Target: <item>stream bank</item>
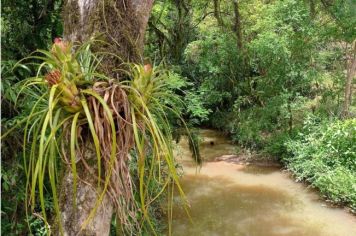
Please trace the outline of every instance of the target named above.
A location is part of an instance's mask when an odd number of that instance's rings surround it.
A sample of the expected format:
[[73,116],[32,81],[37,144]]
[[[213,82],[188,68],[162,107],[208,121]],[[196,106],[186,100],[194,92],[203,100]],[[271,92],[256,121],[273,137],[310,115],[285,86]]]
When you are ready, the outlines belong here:
[[[313,189],[308,188],[303,184],[295,182],[288,172],[283,171],[280,166],[268,164],[259,165],[254,162],[247,164],[241,157],[237,156],[235,146],[224,136],[214,130],[202,130],[201,134],[204,139],[201,145],[201,154],[205,161],[201,168],[197,168],[191,159],[187,139],[182,139],[175,152],[178,160],[183,167],[184,174],[181,181],[191,207],[190,212],[193,223],[190,222],[180,204],[175,204],[173,214],[173,235],[251,235],[276,236],[280,235],[293,236],[308,235],[313,236],[338,235],[343,236],[356,235],[356,218],[343,209],[339,208],[332,208],[325,203]],[[176,202],[180,202],[178,196]]]

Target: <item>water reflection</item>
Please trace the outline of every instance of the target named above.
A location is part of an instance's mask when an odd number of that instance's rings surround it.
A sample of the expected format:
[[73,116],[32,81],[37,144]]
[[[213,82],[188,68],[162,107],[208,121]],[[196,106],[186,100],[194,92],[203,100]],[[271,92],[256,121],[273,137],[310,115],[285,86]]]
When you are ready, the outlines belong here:
[[248,165],[244,168],[241,169],[242,172],[251,174],[256,175],[266,175],[271,174],[275,172],[280,170],[281,169],[277,167],[263,166],[265,167],[258,166],[251,164],[253,165]]
[[[200,147],[200,151],[204,161],[214,161],[215,158],[224,155],[235,154],[236,152],[236,147],[233,146],[230,140],[226,138],[227,137],[223,135],[212,130],[201,130],[200,134],[202,138],[202,142]],[[183,139],[182,145],[185,145],[184,141]]]
[[[223,177],[211,177],[204,175],[187,175],[182,182],[191,206],[191,214],[193,221],[191,225],[186,217],[184,209],[178,206],[174,207],[174,235],[285,235],[286,231],[290,235],[305,235],[306,229],[299,223],[285,217],[280,211],[292,211],[299,207],[302,203],[296,198],[284,192],[277,189],[272,189],[262,185],[252,186],[236,184],[228,179]],[[309,235],[317,235],[313,229],[308,229]]]
[[[176,153],[183,166],[185,174],[181,181],[191,207],[190,212],[194,224],[189,221],[184,210],[181,205],[177,203],[174,208],[173,223],[173,235],[180,236],[232,236],[236,235],[257,236],[320,236],[334,235],[347,236],[356,235],[356,221],[354,217],[340,209],[333,209],[321,206],[324,204],[315,193],[301,184],[296,183],[285,173],[274,167],[267,167],[238,165],[221,161],[217,162],[210,161],[205,163],[196,175],[197,170],[191,160],[186,140],[182,140]],[[202,156],[211,161],[218,156],[229,154],[234,154],[235,148],[221,135],[213,131],[207,130],[202,132],[205,137],[202,147]],[[214,141],[213,146],[209,143]]]

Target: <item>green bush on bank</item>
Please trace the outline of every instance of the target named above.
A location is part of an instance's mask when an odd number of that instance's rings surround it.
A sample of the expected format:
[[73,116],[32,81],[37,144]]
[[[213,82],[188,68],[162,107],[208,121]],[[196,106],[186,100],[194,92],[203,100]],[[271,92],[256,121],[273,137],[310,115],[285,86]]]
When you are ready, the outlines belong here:
[[283,159],[288,169],[292,171],[298,180],[310,182],[312,186],[318,188],[323,195],[335,203],[345,204],[351,207],[353,211],[356,211],[356,125],[356,119],[351,119],[343,121],[323,122],[319,123],[314,120],[307,119],[301,133],[294,138],[285,143],[289,155],[285,155]]

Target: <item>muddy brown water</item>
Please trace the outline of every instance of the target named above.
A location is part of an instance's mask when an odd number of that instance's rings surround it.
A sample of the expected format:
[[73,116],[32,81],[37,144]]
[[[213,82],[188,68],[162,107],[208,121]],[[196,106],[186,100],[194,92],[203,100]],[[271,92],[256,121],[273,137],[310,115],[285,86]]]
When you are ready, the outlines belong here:
[[172,231],[174,236],[290,236],[356,236],[356,217],[352,215],[343,209],[329,207],[318,195],[315,191],[300,183],[296,183],[290,175],[276,167],[267,167],[252,165],[235,164],[222,161],[212,161],[217,157],[236,153],[235,147],[222,135],[215,131],[202,129],[201,134],[204,140],[201,146],[201,154],[206,161],[199,171],[191,160],[188,145],[186,138],[181,140],[175,152],[176,157],[183,167],[184,174],[182,178],[181,183],[190,205],[191,223],[179,201],[179,197],[176,197],[173,212],[173,222]]

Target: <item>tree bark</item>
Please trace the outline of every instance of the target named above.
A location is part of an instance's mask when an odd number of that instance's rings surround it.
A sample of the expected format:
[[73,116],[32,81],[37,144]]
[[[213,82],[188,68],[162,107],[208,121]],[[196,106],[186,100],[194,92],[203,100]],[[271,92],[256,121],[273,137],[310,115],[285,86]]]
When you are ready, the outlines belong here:
[[316,11],[315,0],[309,0],[310,14],[311,18],[314,19],[316,14]]
[[73,42],[77,41],[82,42],[94,37],[107,42],[109,44],[102,44],[96,43],[96,50],[102,52],[110,52],[118,55],[123,60],[119,61],[114,58],[109,58],[104,62],[106,68],[106,72],[110,72],[123,62],[143,62],[142,56],[143,50],[145,33],[150,13],[154,0],[66,0],[64,4],[63,18],[64,22],[64,33],[65,39]]
[[[92,219],[88,219],[94,207],[100,194],[96,190],[97,183],[93,180],[96,173],[81,173],[80,177],[81,179],[77,181],[77,192],[74,200],[73,189],[73,176],[68,169],[62,181],[60,202],[61,216],[61,229],[58,229],[58,233],[66,236],[79,235],[94,236],[109,235],[111,221],[114,211],[114,206],[109,196],[105,195],[102,202],[98,207]],[[87,220],[89,223],[83,230],[82,227]],[[76,201],[76,207],[72,204]]]
[[347,66],[347,71],[345,88],[344,93],[344,102],[343,106],[342,117],[345,118],[349,117],[350,110],[350,106],[352,101],[352,93],[353,79],[355,78],[356,66],[356,40],[354,40],[351,47],[351,52],[348,59]]
[[241,18],[239,10],[239,4],[238,0],[233,0],[233,4],[235,19],[234,25],[233,29],[236,35],[236,38],[237,48],[241,56],[242,64],[242,72],[247,79],[248,80],[248,84],[251,84],[251,78],[252,77],[248,76],[248,67],[247,54],[243,44],[243,40],[242,27]]
[[217,21],[219,26],[223,26],[224,25],[223,22],[221,15],[220,2],[220,0],[215,0],[213,1],[214,5],[214,17],[215,17]]
[[234,30],[236,34],[237,38],[237,45],[238,49],[242,50],[243,45],[242,40],[242,34],[241,19],[239,11],[239,5],[238,0],[233,0],[233,2],[235,18]]
[[[114,68],[119,68],[122,62],[142,62],[145,31],[154,0],[65,0],[63,13],[64,27],[64,39],[73,42],[77,41],[84,42],[93,37],[99,36],[101,40],[105,40],[108,44],[102,44],[95,42],[94,46],[96,51],[113,53],[119,56],[122,60],[118,60],[113,57],[103,61],[105,71],[118,78],[121,75],[112,73]],[[108,194],[105,195],[94,216],[85,229],[82,229],[83,222],[86,222],[95,205],[98,198],[96,173],[91,173],[84,167],[78,163],[78,175],[77,192],[75,196],[73,194],[73,178],[69,166],[66,170],[60,188],[60,201],[62,233],[58,228],[58,235],[62,234],[70,236],[79,235],[93,235],[102,236],[109,235],[111,221],[114,210],[114,205]],[[84,155],[85,160],[89,159],[96,158],[93,149],[88,147],[88,150]],[[73,207],[74,197],[76,200],[76,208]],[[92,168],[97,169],[94,163]]]
[[173,62],[178,64],[182,62],[184,50],[187,44],[188,44],[188,40],[190,36],[191,24],[191,10],[189,7],[190,1],[184,0],[174,0],[174,4],[177,11],[177,18],[174,24],[173,28],[169,29],[170,38],[171,38],[170,48]]
[[[90,171],[81,162],[77,162],[77,184],[76,193],[74,196],[73,177],[72,172],[69,166],[66,169],[60,185],[60,195],[59,202],[61,213],[60,225],[56,226],[57,235],[71,236],[77,235],[94,236],[109,235],[110,225],[114,210],[114,205],[109,196],[106,194],[97,209],[92,219],[88,219],[96,205],[102,190],[97,188],[98,184],[97,175],[97,166],[93,165]],[[89,140],[85,142],[86,148],[82,156],[86,161],[88,163],[96,163],[96,155],[92,144]],[[82,228],[86,222],[89,221],[86,227]]]

